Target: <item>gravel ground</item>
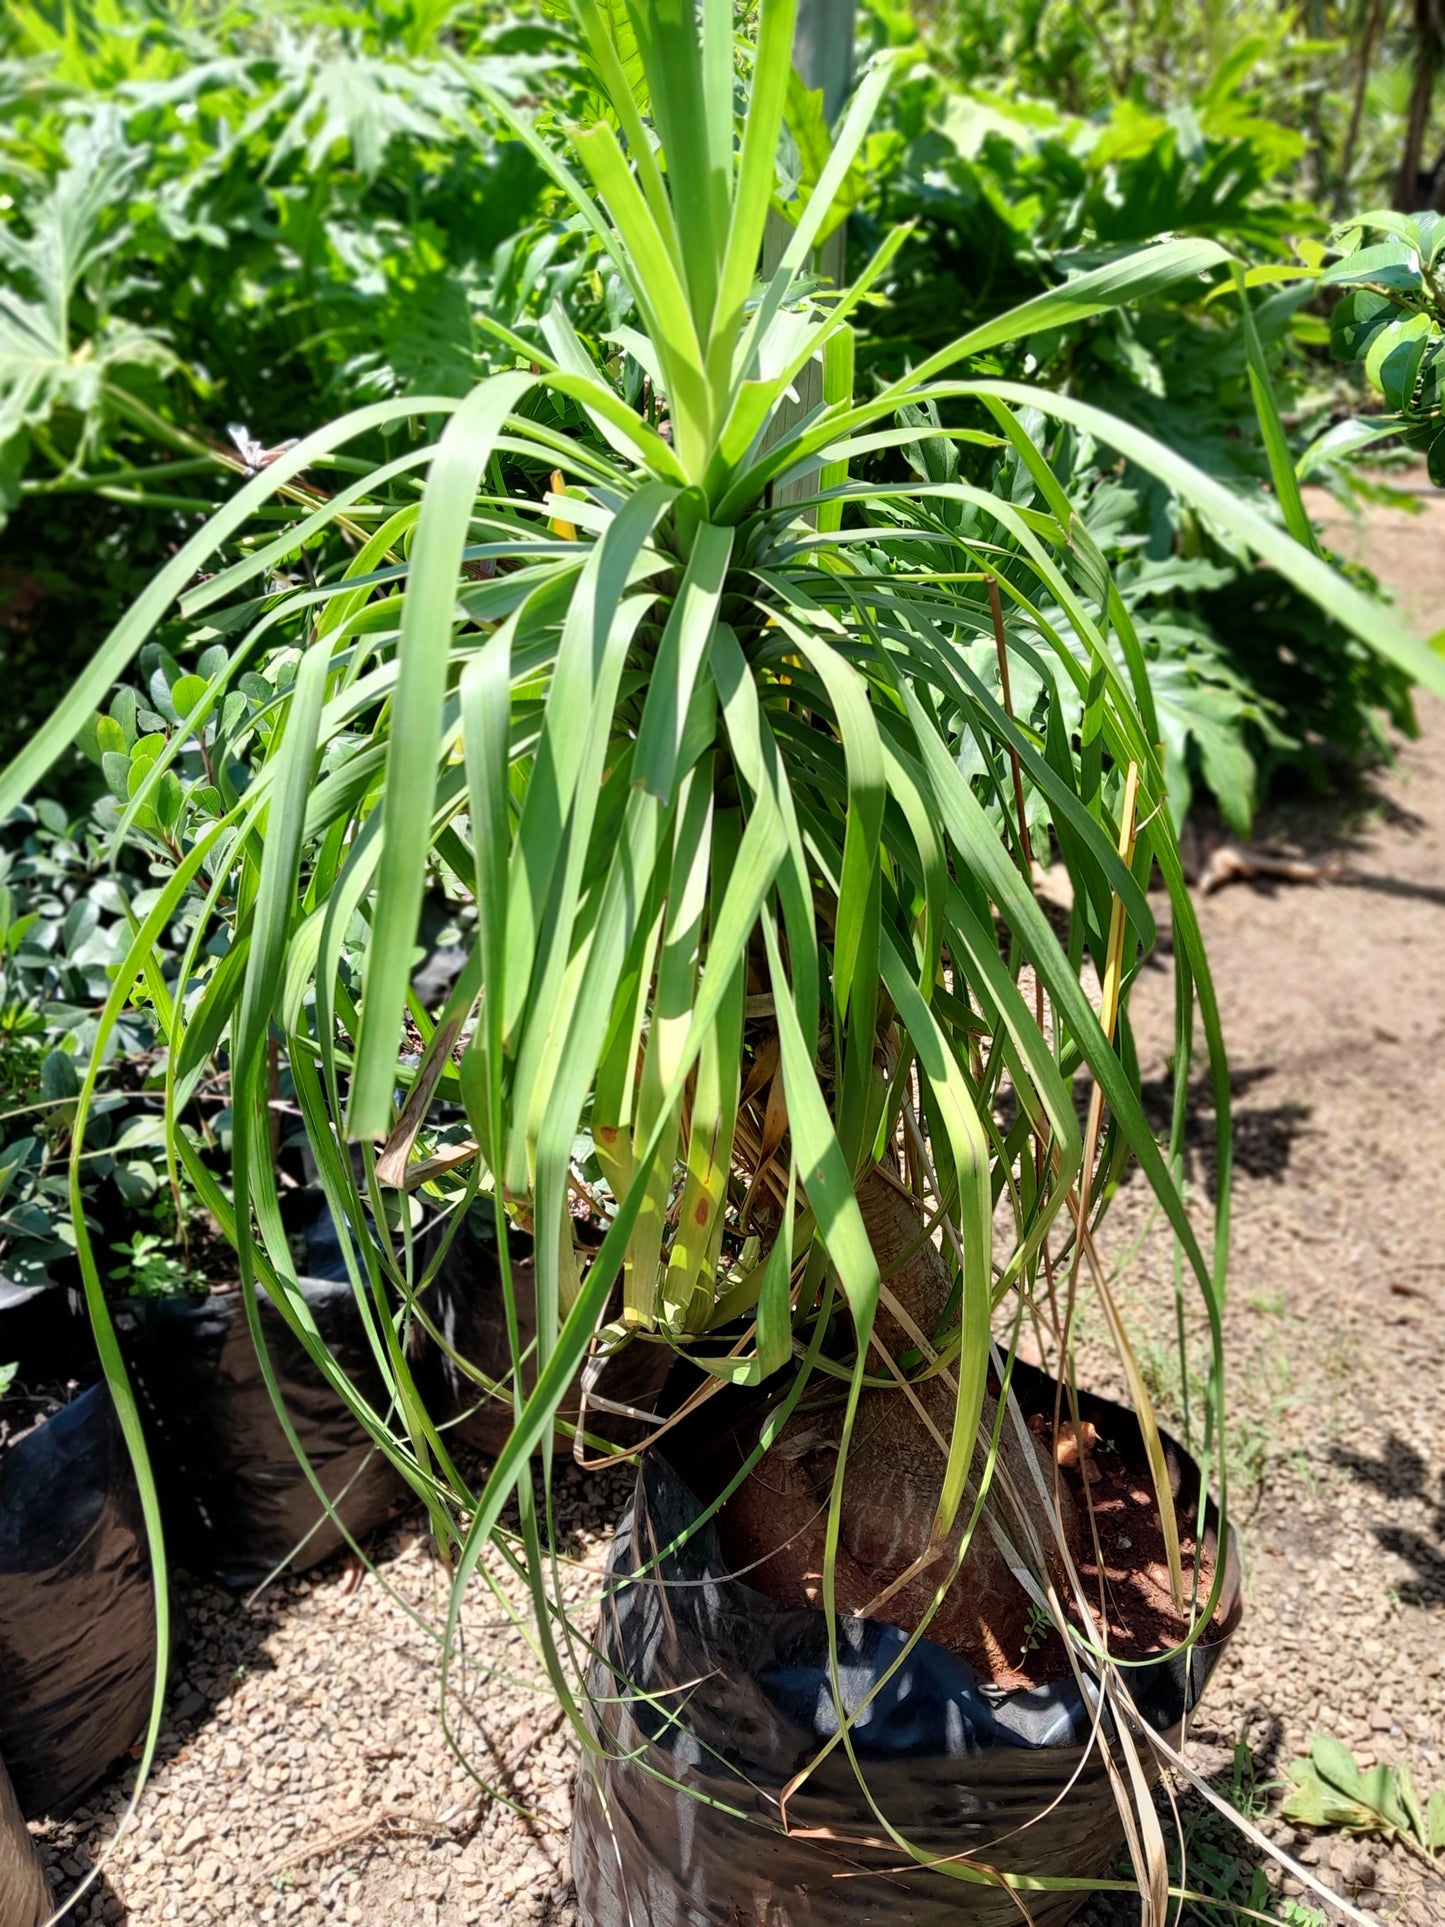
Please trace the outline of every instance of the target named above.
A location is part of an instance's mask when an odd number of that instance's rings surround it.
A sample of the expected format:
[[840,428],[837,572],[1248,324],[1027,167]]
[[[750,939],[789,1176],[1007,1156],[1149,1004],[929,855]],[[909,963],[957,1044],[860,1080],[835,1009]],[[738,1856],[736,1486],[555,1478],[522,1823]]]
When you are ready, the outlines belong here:
[[[120,1837],[101,1874],[66,1919],[157,1923],[407,1923],[407,1927],[499,1920],[572,1927],[566,1868],[574,1753],[531,1646],[525,1588],[493,1553],[483,1563],[496,1588],[474,1580],[463,1617],[460,1650],[466,1658],[448,1714],[464,1767],[445,1745],[438,1717],[438,1654],[450,1582],[418,1520],[403,1523],[376,1545],[374,1573],[350,1559],[278,1585],[249,1607],[218,1588],[178,1584],[184,1636],[170,1691],[160,1759],[134,1825]],[[583,1481],[568,1468],[558,1483],[558,1521],[571,1564],[564,1569],[563,1596],[579,1623],[591,1623],[606,1544],[603,1527],[623,1505],[630,1479],[610,1474]],[[61,1826],[35,1828],[58,1902],[72,1894],[115,1830],[135,1783],[131,1766]]]
[[[1341,873],[1319,886],[1235,884],[1201,901],[1235,1071],[1238,1162],[1229,1339],[1237,1521],[1246,1535],[1248,1617],[1192,1729],[1196,1761],[1228,1787],[1237,1741],[1270,1831],[1378,1918],[1423,1927],[1445,1920],[1445,1886],[1399,1848],[1295,1834],[1271,1818],[1268,1785],[1318,1730],[1335,1733],[1364,1761],[1408,1762],[1422,1793],[1445,1784],[1445,1430],[1439,1362],[1445,1307],[1445,989],[1445,710],[1431,705],[1397,767],[1340,807],[1277,810],[1259,832],[1274,848],[1340,862]],[[161,1763],[131,1829],[72,1918],[158,1923],[341,1922],[420,1927],[501,1921],[573,1924],[565,1840],[575,1753],[544,1692],[525,1636],[496,1596],[474,1585],[464,1620],[471,1681],[456,1718],[465,1771],[439,1737],[435,1642],[407,1613],[440,1626],[448,1587],[414,1521],[379,1548],[379,1577],[340,1567],[282,1585],[250,1609],[213,1590],[189,1591]],[[1422,631],[1445,624],[1445,503],[1433,499],[1423,520],[1375,516],[1367,551]],[[565,1485],[569,1602],[584,1621],[625,1478]],[[1162,1406],[1178,1403],[1167,1360],[1172,1297],[1168,1248],[1149,1237],[1123,1285]],[[62,1826],[37,1830],[60,1899],[114,1835],[133,1768]],[[1233,1857],[1233,1895],[1244,1898],[1253,1857],[1185,1802],[1193,1868],[1206,1873]],[[1136,998],[1142,1052],[1162,1070],[1166,971]],[[1132,1908],[1091,1902],[1081,1921],[1107,1927],[1139,1918]],[[1120,1198],[1118,1249],[1144,1213],[1136,1185]],[[493,1559],[501,1599],[524,1616],[521,1590]],[[1091,1375],[1099,1391],[1117,1390],[1108,1354],[1096,1350]],[[1191,1173],[1207,1216],[1211,1171],[1200,1154]]]

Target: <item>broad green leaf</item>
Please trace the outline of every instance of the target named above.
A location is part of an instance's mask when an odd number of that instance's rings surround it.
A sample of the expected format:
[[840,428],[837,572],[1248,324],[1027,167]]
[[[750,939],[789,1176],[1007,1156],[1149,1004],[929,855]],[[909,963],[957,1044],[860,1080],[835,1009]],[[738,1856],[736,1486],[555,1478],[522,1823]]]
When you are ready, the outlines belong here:
[[1322,285],[1353,286],[1368,283],[1399,292],[1414,293],[1421,289],[1420,257],[1414,248],[1396,238],[1361,249],[1324,269],[1319,277]]

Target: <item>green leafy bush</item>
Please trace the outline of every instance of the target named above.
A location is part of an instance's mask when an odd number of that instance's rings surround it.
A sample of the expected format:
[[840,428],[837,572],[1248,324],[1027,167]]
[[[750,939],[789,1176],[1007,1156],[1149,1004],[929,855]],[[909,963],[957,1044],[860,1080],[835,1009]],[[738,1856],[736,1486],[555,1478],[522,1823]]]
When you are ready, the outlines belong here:
[[[55,27],[40,7],[11,8],[0,34],[0,190],[10,211],[0,235],[0,505],[13,562],[0,572],[0,626],[14,678],[0,735],[2,757],[42,721],[54,677],[93,651],[112,612],[273,447],[316,426],[339,406],[398,393],[464,394],[497,349],[480,318],[511,320],[564,298],[583,321],[608,295],[593,267],[595,248],[569,210],[552,217],[544,174],[478,98],[478,79],[515,92],[558,63],[551,32],[473,10],[379,6],[357,22],[322,0],[278,10],[241,5],[179,13],[132,0],[88,0]],[[325,491],[331,479],[303,477],[292,499]]]
[[[266,649],[233,651],[209,625],[197,632],[188,670],[159,642],[142,649],[129,678],[80,735],[81,749],[106,794],[74,818],[53,798],[17,809],[0,829],[0,1274],[26,1284],[70,1275],[76,1240],[66,1171],[77,1099],[95,1055],[101,1014],[139,922],[151,912],[191,850],[239,803],[272,748],[296,678],[302,651],[289,640]],[[85,1213],[112,1291],[148,1296],[200,1287],[204,1275],[191,1248],[196,1238],[213,1259],[217,1242],[194,1193],[165,1156],[162,1114],[168,1078],[159,1031],[203,1000],[230,953],[217,933],[186,953],[215,877],[208,870],[183,890],[150,951],[147,970],[104,1038],[82,1172]],[[222,1048],[180,1126],[194,1155],[220,1171],[230,1147],[229,1065]],[[360,928],[340,946],[340,982],[358,988]],[[274,1096],[294,1095],[285,1063],[277,1062]],[[350,744],[340,742],[332,754],[339,766]],[[211,702],[214,684],[225,688],[224,701]],[[284,588],[262,601],[278,607]],[[446,906],[432,923],[446,928]]]
[[[1310,149],[1302,176],[1315,206],[1336,211],[1392,190],[1408,139],[1421,11],[1358,0],[1310,0],[1308,7],[1282,7],[1270,0],[1046,0],[1024,0],[1004,8],[989,0],[954,0],[932,12],[930,38],[935,55],[951,78],[967,86],[991,86],[1059,104],[1070,114],[1101,115],[1126,98],[1154,112],[1190,106],[1226,67],[1239,75],[1270,117],[1306,133]],[[893,34],[907,34],[911,10],[904,0],[863,0],[868,10]],[[1435,136],[1428,153],[1439,153],[1439,108],[1423,132]]]
[[1352,218],[1332,238],[1336,259],[1325,264],[1321,250],[1313,258],[1320,285],[1339,294],[1330,316],[1330,344],[1337,359],[1359,366],[1385,405],[1384,415],[1350,426],[1344,433],[1355,445],[1397,434],[1407,446],[1425,455],[1432,483],[1445,485],[1445,217],[1429,211],[1410,216],[1378,209]]
[[[1257,55],[1248,45],[1223,64],[1193,105],[1159,114],[1126,97],[1093,118],[1067,115],[1036,101],[947,85],[937,73],[917,69],[893,102],[897,157],[855,223],[860,246],[874,245],[877,225],[907,218],[916,230],[897,257],[859,359],[879,380],[927,357],[962,320],[976,324],[1118,257],[1156,234],[1208,233],[1260,265],[1259,279],[1293,257],[1296,236],[1316,222],[1298,195],[1303,136],[1267,117],[1245,82]],[[1339,765],[1381,754],[1389,725],[1413,728],[1407,678],[1362,648],[1280,578],[1261,573],[1218,519],[1190,508],[1162,481],[1066,435],[1053,437],[1048,454],[1140,614],[1169,749],[1171,806],[1181,818],[1198,783],[1212,791],[1229,823],[1244,831],[1267,784],[1283,769],[1326,782]],[[1247,317],[1199,284],[1178,283],[1133,306],[1070,320],[999,356],[1000,371],[1054,383],[1147,430],[1266,513],[1279,516],[1266,449],[1253,431],[1256,380],[1266,376],[1281,396],[1294,454],[1309,453],[1313,478],[1347,488],[1351,443],[1321,438],[1336,401],[1323,357],[1327,324],[1306,310],[1315,290],[1307,276],[1262,293]],[[997,486],[992,457],[976,441],[962,453],[968,479]],[[956,406],[946,420],[978,429],[976,416]]]
[[[113,846],[123,813],[118,802],[107,799],[74,820],[52,799],[17,811],[0,832],[0,1274],[22,1284],[39,1284],[64,1271],[76,1248],[67,1170],[77,1101],[97,1044],[99,1018],[139,916],[153,903],[158,881],[169,873],[163,825],[154,810],[136,825],[141,835],[116,867]],[[102,1237],[138,1219],[149,1235],[171,1238],[176,1233],[175,1189],[167,1173],[160,1110],[163,1067],[157,1044],[155,996],[165,1002],[177,988],[177,950],[194,912],[189,904],[157,947],[148,985],[130,1004],[103,1045],[95,1103],[100,1129],[90,1142],[81,1173],[87,1218]],[[224,1138],[224,1114],[213,1100],[206,1135],[215,1150]],[[121,714],[140,715],[133,691],[116,699]],[[179,831],[190,815],[189,801],[172,826]],[[147,821],[155,832],[149,853],[143,836]],[[120,1266],[109,1267],[121,1290]]]
[[[89,0],[56,25],[34,5],[9,10],[0,73],[0,186],[15,208],[0,248],[0,504],[18,562],[0,570],[0,628],[14,679],[0,737],[4,757],[42,722],[52,677],[98,645],[106,621],[263,454],[347,405],[400,393],[459,395],[504,352],[488,320],[521,329],[559,300],[589,342],[632,322],[626,290],[526,148],[479,98],[478,79],[542,106],[595,111],[599,96],[558,27],[479,8],[382,4],[354,23],[326,0],[175,12],[134,0]],[[1155,84],[1146,47],[1161,25],[1058,8],[988,24],[970,8],[932,42],[943,63],[895,88],[888,123],[870,135],[830,211],[871,248],[886,222],[917,220],[861,346],[863,366],[896,373],[967,322],[985,319],[1130,245],[1162,233],[1211,233],[1250,256],[1280,256],[1307,215],[1299,199],[1303,136],[1263,110],[1280,107],[1284,37],[1266,21],[1222,51],[1191,16],[1188,52]],[[1190,572],[1167,595],[1154,578],[1154,662],[1185,734],[1174,745],[1176,809],[1202,780],[1240,828],[1273,772],[1376,753],[1388,722],[1410,725],[1407,683],[1334,631],[1303,681],[1284,634],[1316,619],[1302,604],[1261,625],[1223,620],[1251,601],[1245,561],[1155,480],[1131,471],[1128,539],[1145,532],[1148,562],[1202,558],[1225,577]],[[1240,331],[1183,291],[1031,341],[1015,372],[1057,380],[1157,434],[1236,487],[1257,490],[1262,475]],[[1303,441],[1324,421],[1299,351],[1323,333],[1298,313],[1303,287],[1266,300],[1255,325],[1275,378],[1287,375]],[[829,149],[819,99],[795,82],[788,98],[778,204],[804,207]],[[1017,93],[1068,71],[1079,112],[1060,112]],[[875,33],[906,40],[914,23],[877,6]],[[334,481],[325,461],[290,496],[317,500]],[[72,765],[58,785],[81,801],[85,775]]]
[[[14,357],[7,358],[0,441],[29,430],[32,448],[8,450],[11,473],[62,454],[66,473],[125,430],[152,440],[217,429],[219,406],[265,438],[308,427],[338,392],[353,400],[423,382],[428,392],[460,393],[475,373],[475,309],[494,288],[493,255],[536,215],[542,180],[534,162],[478,108],[475,80],[520,87],[538,60],[500,48],[463,66],[435,42],[423,55],[402,48],[383,8],[364,35],[339,33],[331,7],[297,7],[279,18],[247,7],[228,7],[200,33],[134,5],[111,9],[131,26],[91,59],[78,48],[37,77],[22,50],[39,36],[23,16],[12,24],[9,101],[0,133],[0,178],[21,219],[3,247],[11,282],[3,304]],[[112,55],[130,46],[136,67],[117,73]]]

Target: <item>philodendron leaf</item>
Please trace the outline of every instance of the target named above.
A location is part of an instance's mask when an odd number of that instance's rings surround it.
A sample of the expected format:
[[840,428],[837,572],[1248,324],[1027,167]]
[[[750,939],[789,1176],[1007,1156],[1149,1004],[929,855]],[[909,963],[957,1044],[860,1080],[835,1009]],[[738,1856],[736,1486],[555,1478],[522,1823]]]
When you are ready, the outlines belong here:
[[[785,120],[795,148],[795,173],[781,184],[792,189],[790,198],[777,197],[774,204],[791,225],[795,226],[816,190],[834,147],[826,120],[823,89],[809,90],[794,71],[789,78]],[[817,237],[819,245],[849,216],[868,187],[869,169],[859,161],[852,162],[837,195],[823,219]]]
[[1337,360],[1350,361],[1365,358],[1376,337],[1396,320],[1402,310],[1388,296],[1367,288],[1350,290],[1338,303],[1330,316],[1331,351]]
[[1375,336],[1365,357],[1367,379],[1382,393],[1388,407],[1400,412],[1408,407],[1413,397],[1425,351],[1433,338],[1434,328],[1430,317],[1415,313],[1393,322]]

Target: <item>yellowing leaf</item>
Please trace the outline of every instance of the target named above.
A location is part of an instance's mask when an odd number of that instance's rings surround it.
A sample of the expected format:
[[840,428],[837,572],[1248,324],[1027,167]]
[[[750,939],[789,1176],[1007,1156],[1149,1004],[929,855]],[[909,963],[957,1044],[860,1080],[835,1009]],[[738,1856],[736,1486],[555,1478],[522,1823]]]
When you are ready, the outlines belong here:
[[[577,530],[575,525],[569,521],[555,516],[549,522],[549,531],[563,540],[574,542],[577,538]],[[566,491],[565,486],[565,478],[560,470],[552,470],[550,478],[551,489],[554,496],[564,496]]]

